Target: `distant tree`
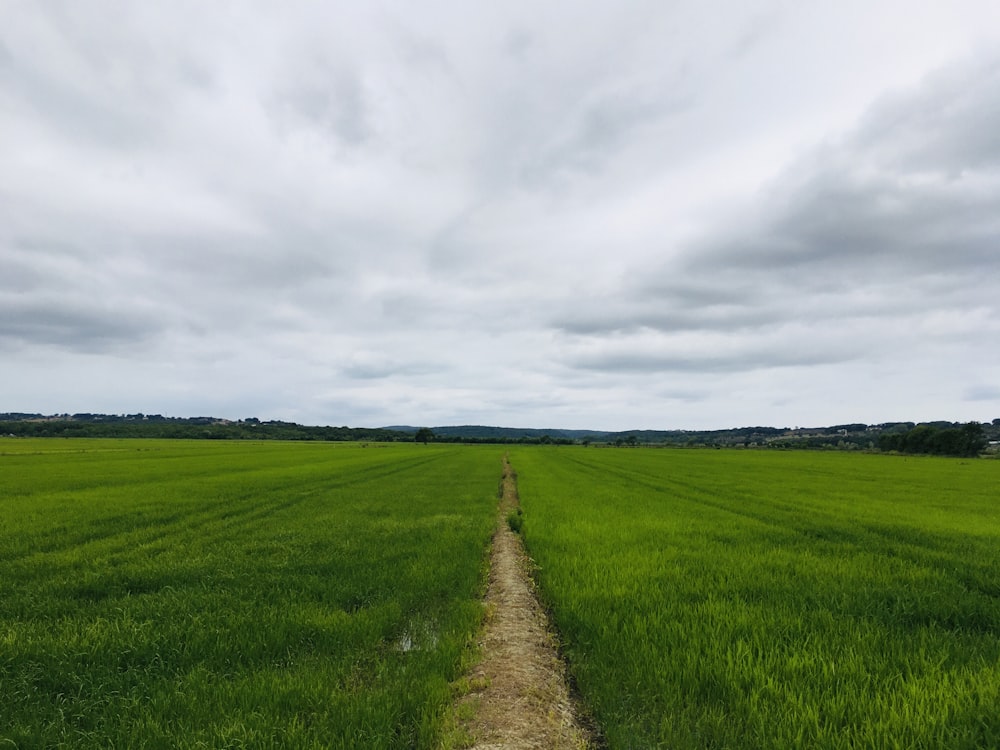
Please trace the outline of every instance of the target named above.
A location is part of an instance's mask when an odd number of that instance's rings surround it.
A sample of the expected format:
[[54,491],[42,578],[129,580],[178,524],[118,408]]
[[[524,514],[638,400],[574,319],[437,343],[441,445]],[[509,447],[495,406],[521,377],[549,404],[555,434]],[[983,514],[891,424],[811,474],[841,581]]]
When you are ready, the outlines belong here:
[[962,440],[960,442],[960,446],[964,455],[969,456],[975,456],[987,448],[988,442],[982,425],[977,422],[969,422],[961,427]]
[[880,435],[878,443],[880,450],[887,451],[893,450],[906,453],[957,456],[962,457],[975,457],[987,446],[987,440],[983,426],[975,421],[960,426],[943,428],[927,424],[920,424],[903,433],[884,433]]
[[414,441],[426,444],[426,443],[433,440],[435,436],[432,430],[426,427],[422,427],[415,432]]
[[906,434],[903,443],[903,449],[909,453],[932,453],[932,447],[935,442],[934,437],[938,431],[935,427],[926,424],[922,424],[915,427]]

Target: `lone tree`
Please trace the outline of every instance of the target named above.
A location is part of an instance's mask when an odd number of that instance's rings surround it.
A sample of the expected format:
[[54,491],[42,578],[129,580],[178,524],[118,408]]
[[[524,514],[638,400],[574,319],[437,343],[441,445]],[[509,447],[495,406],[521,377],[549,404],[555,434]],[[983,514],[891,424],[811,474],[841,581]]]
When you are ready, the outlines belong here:
[[429,428],[425,427],[421,427],[416,433],[414,438],[415,442],[420,442],[425,444],[434,439],[434,432]]

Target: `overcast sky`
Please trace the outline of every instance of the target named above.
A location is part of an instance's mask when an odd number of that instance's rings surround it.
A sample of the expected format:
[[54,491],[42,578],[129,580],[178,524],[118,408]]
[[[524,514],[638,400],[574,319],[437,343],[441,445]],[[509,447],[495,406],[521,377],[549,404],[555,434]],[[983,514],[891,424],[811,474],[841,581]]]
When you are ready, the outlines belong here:
[[0,411],[150,413],[272,419],[350,426],[484,424],[525,427],[689,429],[1000,417],[1000,3],[990,0],[515,2],[61,2],[0,0]]

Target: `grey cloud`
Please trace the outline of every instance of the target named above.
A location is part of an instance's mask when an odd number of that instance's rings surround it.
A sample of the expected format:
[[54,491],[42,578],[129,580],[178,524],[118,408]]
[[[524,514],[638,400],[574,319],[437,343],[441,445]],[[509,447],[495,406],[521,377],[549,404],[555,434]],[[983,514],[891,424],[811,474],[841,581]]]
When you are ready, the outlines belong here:
[[155,341],[165,333],[223,340],[246,335],[274,335],[276,325],[283,331],[315,327],[325,319],[349,321],[350,288],[346,272],[340,272],[324,241],[291,231],[287,239],[296,239],[292,253],[260,239],[247,238],[192,236],[168,237],[122,232],[92,239],[83,237],[75,243],[59,240],[22,238],[0,252],[0,289],[7,290],[3,314],[2,336],[9,342],[33,342],[70,351],[105,351],[132,343]]
[[[1000,188],[997,62],[982,58],[878,103],[851,133],[805,152],[737,213],[727,210],[779,163],[785,138],[796,148],[858,116],[857,80],[875,58],[847,35],[814,52],[807,12],[780,0],[772,16],[696,3],[431,5],[310,4],[279,11],[265,2],[228,5],[94,3],[19,4],[6,9],[0,35],[0,327],[5,390],[31,400],[59,386],[36,386],[38,372],[88,372],[73,383],[81,412],[134,393],[134,410],[215,412],[211,404],[312,420],[433,423],[452,420],[632,427],[661,419],[723,422],[788,395],[789,404],[822,403],[843,378],[864,384],[876,368],[912,403],[931,394],[987,395],[997,357],[986,343],[1000,330],[997,289]],[[885,52],[899,69],[878,71],[864,96],[930,60],[912,44]],[[943,386],[954,351],[982,363],[982,372]],[[831,13],[851,29],[856,8]],[[848,51],[840,61],[825,54],[841,43]]]
[[1000,402],[1000,387],[994,385],[984,384],[980,384],[968,387],[965,391],[963,396],[966,401],[995,401]]
[[359,380],[377,380],[387,378],[396,375],[406,375],[405,371],[401,371],[396,365],[382,364],[367,364],[359,363],[357,364],[351,364],[340,368],[340,372],[348,378]]
[[[1000,199],[1000,85],[993,86],[988,95],[970,98],[966,83],[997,79],[1000,65],[1000,58],[945,77],[948,86],[937,85],[897,99],[893,106],[894,118],[880,112],[863,128],[834,149],[825,149],[791,172],[787,184],[779,183],[764,197],[781,207],[763,206],[766,218],[758,228],[751,227],[745,242],[733,237],[709,247],[696,262],[700,266],[724,264],[767,273],[800,264],[890,271],[901,279],[924,273],[981,273],[1000,270],[1000,219],[995,211]],[[928,113],[950,112],[949,117],[927,126]],[[973,130],[990,135],[978,141],[968,135]],[[895,145],[907,143],[904,155]]]
[[641,287],[642,295],[658,299],[666,299],[680,305],[695,307],[729,305],[749,306],[759,301],[759,293],[751,287],[728,280],[724,283],[711,280],[684,282],[654,279]]
[[[153,75],[149,64],[153,57],[140,41],[123,34],[102,37],[95,33],[94,24],[99,22],[102,9],[96,8],[80,13],[77,9],[48,6],[22,38],[6,43],[6,65],[0,66],[0,74],[9,97],[26,106],[49,128],[57,129],[63,137],[72,140],[87,140],[117,148],[147,146],[155,143],[161,134],[162,113],[169,108],[168,86],[162,86],[159,76]],[[16,35],[21,28],[19,14],[12,14],[6,32]],[[62,66],[53,65],[59,59]]]
[[390,292],[380,295],[378,302],[379,311],[384,318],[391,321],[400,326],[418,321],[425,326],[429,319],[435,318],[439,320],[448,315],[449,310],[442,300],[430,299],[424,295],[413,292]]
[[959,186],[911,187],[899,184],[899,177],[874,180],[858,180],[823,174],[798,189],[781,213],[753,237],[718,246],[698,259],[701,265],[722,262],[752,271],[759,269],[825,267],[851,267],[877,274],[888,260],[891,272],[936,271],[942,267],[942,256],[947,254],[949,267],[995,265],[1000,261],[992,250],[997,228],[988,208],[1000,199],[1000,183],[980,191],[968,191]]
[[791,169],[761,197],[761,218],[756,226],[742,228],[746,234],[708,242],[692,265],[701,269],[719,265],[769,273],[808,266],[894,272],[903,275],[956,269],[979,272],[1000,265],[1000,255],[995,250],[1000,228],[995,209],[1000,200],[1000,85],[989,85],[1000,77],[1000,58],[942,75],[937,82],[876,108],[860,129],[836,145],[824,147]]
[[569,334],[583,335],[607,333],[632,333],[645,329],[664,331],[745,331],[772,324],[781,317],[785,317],[775,310],[760,306],[743,305],[720,303],[712,305],[695,305],[689,308],[676,298],[663,297],[656,300],[649,300],[641,306],[609,314],[600,310],[569,314],[554,324],[561,330]]
[[301,231],[290,231],[286,238],[288,248],[265,238],[216,237],[209,241],[196,237],[187,237],[166,241],[149,238],[146,247],[153,251],[149,262],[163,271],[188,280],[199,287],[209,286],[218,291],[243,291],[252,294],[264,294],[297,288],[317,279],[334,278],[344,269],[344,262],[330,249],[337,244],[337,238],[325,238]]
[[[700,332],[759,336],[791,322],[810,325],[860,323],[886,318],[911,316],[927,310],[929,297],[935,299],[939,307],[945,302],[953,305],[968,295],[970,288],[965,278],[942,275],[931,278],[910,289],[898,289],[891,280],[869,277],[865,280],[806,275],[796,279],[785,268],[771,272],[724,269],[690,274],[692,281],[690,289],[679,285],[641,284],[604,300],[591,300],[585,307],[563,312],[551,324],[563,333],[575,336],[631,335],[647,330],[669,333]],[[699,277],[711,277],[711,287],[699,281]]]
[[518,61],[523,61],[526,57],[528,53],[535,44],[535,38],[531,31],[523,27],[517,27],[508,31],[504,39],[504,47],[508,54]]
[[397,357],[378,353],[358,352],[351,355],[347,361],[339,366],[339,371],[345,376],[353,380],[379,380],[393,377],[406,378],[431,374],[442,371],[441,365],[433,366],[427,362],[405,361]]
[[579,357],[570,360],[571,366],[583,369],[617,373],[658,373],[713,374],[746,372],[765,369],[775,369],[833,364],[851,361],[855,357],[834,351],[825,353],[817,351],[801,352],[790,350],[771,349],[766,351],[744,351],[733,353],[722,352],[717,355],[705,356],[665,355],[638,353],[603,353]]
[[280,108],[290,110],[300,122],[330,133],[340,142],[351,147],[357,147],[369,139],[372,133],[365,91],[357,74],[353,71],[313,59],[303,63],[308,75],[294,75],[275,95]]
[[44,300],[37,309],[44,310],[71,304],[80,313],[88,305],[96,309],[109,304],[109,299],[115,292],[119,279],[114,270],[114,258],[87,252],[84,242],[77,244],[59,239],[43,237],[16,237],[5,242],[0,238],[0,268],[2,272],[0,290],[8,292],[7,302],[16,301],[29,307],[34,300]]
[[[597,353],[566,357],[569,366],[613,372],[738,372],[773,367],[825,365],[880,355],[917,339],[972,340],[976,335],[963,320],[976,305],[986,319],[998,320],[996,279],[1000,277],[1000,172],[993,167],[1000,155],[1000,137],[968,140],[968,133],[1000,133],[1000,86],[976,99],[962,85],[970,79],[992,81],[1000,67],[1000,59],[938,77],[933,84],[893,100],[890,117],[883,104],[853,133],[834,146],[822,146],[788,170],[757,199],[752,217],[710,232],[661,267],[632,273],[605,299],[589,300],[587,307],[567,311],[553,320],[553,327],[598,348]],[[650,353],[639,334],[646,332],[739,335],[743,345],[734,350],[693,356]],[[850,345],[823,352],[819,343],[802,352],[801,339],[826,340],[838,326],[868,332]],[[791,320],[805,327],[805,337],[771,340]],[[936,119],[923,113],[949,111],[949,117]],[[892,146],[898,140],[908,143],[906,153]],[[895,128],[875,127],[890,119]],[[979,156],[970,161],[968,147]]]
[[702,402],[710,398],[710,392],[706,390],[672,389],[663,389],[658,392],[658,396],[667,400],[688,403],[697,403]]
[[34,301],[21,301],[16,298],[0,297],[0,341],[8,348],[17,348],[24,345],[53,346],[71,351],[96,353],[120,350],[124,347],[144,344],[156,333],[158,326],[155,322],[128,309],[98,309],[78,303],[70,303],[54,300],[47,304]]
[[982,57],[935,73],[927,77],[915,93],[887,97],[876,105],[862,123],[854,141],[863,154],[908,173],[925,170],[948,177],[961,177],[965,171],[976,173],[1000,167],[1000,58]]
[[[489,197],[507,190],[523,190],[557,194],[588,181],[600,180],[618,169],[632,169],[625,157],[638,145],[656,141],[656,129],[687,114],[696,103],[697,90],[684,65],[672,60],[668,63],[650,49],[652,38],[660,45],[669,43],[652,29],[663,19],[652,9],[638,6],[625,13],[609,13],[608,6],[576,6],[571,10],[582,33],[570,32],[561,17],[549,17],[550,26],[537,25],[525,30],[522,24],[509,25],[498,42],[503,56],[488,71],[488,98],[469,98],[469,83],[463,74],[456,93],[472,102],[481,127],[475,157],[476,188]],[[567,52],[588,41],[592,46],[585,53],[566,60]],[[552,8],[533,9],[532,16],[551,16]]]
[[775,321],[776,313],[764,307],[759,293],[728,277],[717,277],[702,281],[692,278],[687,284],[674,280],[653,279],[648,282],[638,282],[634,288],[616,296],[568,313],[554,321],[555,327],[566,333],[578,335],[609,333],[633,333],[642,329],[666,331],[729,330],[752,329]]
[[780,21],[779,11],[773,7],[759,12],[746,21],[729,48],[728,56],[734,64],[751,53],[769,37],[774,34]]
[[51,127],[59,128],[64,136],[75,140],[81,138],[121,147],[129,145],[134,147],[153,143],[159,130],[159,123],[152,111],[144,111],[129,104],[116,104],[111,96],[106,100],[96,99],[92,92],[69,85],[62,81],[53,81],[35,70],[20,71],[11,90]]
[[394,47],[398,49],[402,59],[407,66],[443,74],[450,77],[454,72],[451,60],[445,46],[437,40],[406,30],[397,28],[394,37]]
[[530,187],[563,176],[568,172],[599,173],[619,151],[630,143],[637,130],[663,119],[681,114],[693,108],[694,98],[691,94],[673,92],[670,85],[663,84],[660,89],[651,91],[610,91],[591,95],[591,100],[574,112],[567,123],[560,123],[562,131],[557,130],[554,138],[541,144],[521,168],[521,180]]
[[2,265],[2,274],[0,274],[0,292],[14,292],[25,293],[42,288],[47,279],[46,275],[38,268],[36,264],[27,259],[9,258],[4,258]]

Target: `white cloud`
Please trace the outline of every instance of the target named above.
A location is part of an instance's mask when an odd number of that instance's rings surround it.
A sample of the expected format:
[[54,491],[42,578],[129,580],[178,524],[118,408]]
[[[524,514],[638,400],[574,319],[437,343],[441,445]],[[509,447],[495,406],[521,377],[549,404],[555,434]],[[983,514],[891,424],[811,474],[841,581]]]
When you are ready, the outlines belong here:
[[1000,404],[987,386],[996,369],[998,196],[1000,188],[997,88],[1000,13],[991,2],[792,4],[778,1],[753,8],[720,0],[712,3],[513,3],[502,6],[309,3],[279,10],[266,3],[29,4],[7,8],[0,39],[0,381],[8,410],[146,412],[272,417],[333,424],[489,422],[522,426],[618,428],[977,417]]

